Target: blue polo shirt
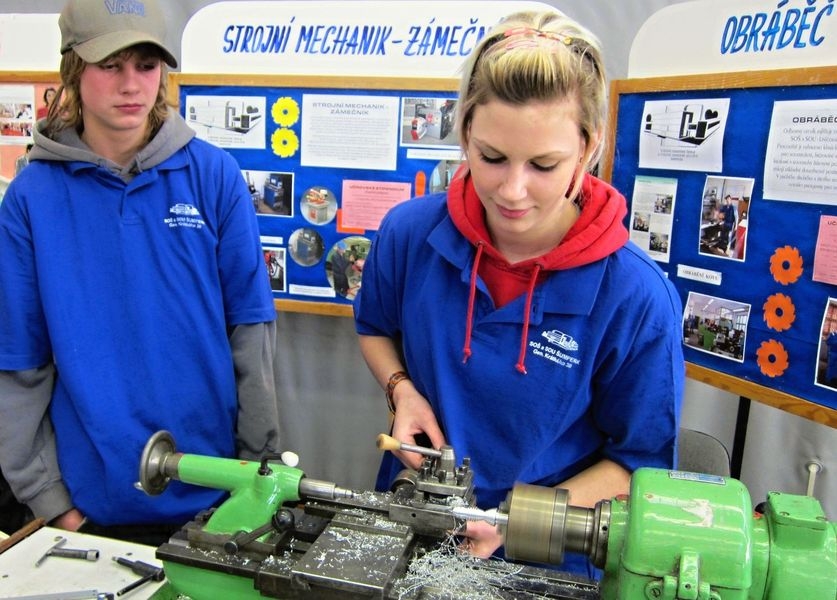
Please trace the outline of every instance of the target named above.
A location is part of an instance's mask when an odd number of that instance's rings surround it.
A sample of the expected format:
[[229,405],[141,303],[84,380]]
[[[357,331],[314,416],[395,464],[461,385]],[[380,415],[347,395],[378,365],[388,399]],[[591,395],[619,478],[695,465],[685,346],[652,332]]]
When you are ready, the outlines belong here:
[[172,432],[179,446],[190,453],[234,457],[237,394],[227,326],[274,320],[275,311],[258,240],[258,226],[239,166],[229,154],[195,138],[160,164],[139,173],[129,183],[90,162],[33,161],[10,187],[0,211],[0,370],[24,370],[55,362],[58,375],[50,407],[61,471],[75,506],[97,523],[184,522],[219,499],[223,492],[175,482],[165,494],[152,498],[135,489],[141,453],[150,433],[164,428]]
[[[355,303],[356,327],[359,334],[401,338],[406,366],[418,390],[430,401],[444,434],[460,458],[471,457],[479,505],[496,508],[516,481],[552,486],[606,457],[631,471],[641,466],[673,467],[684,372],[680,330],[681,306],[675,289],[651,260],[631,242],[606,258],[583,266],[555,272],[535,288],[527,342],[526,375],[514,369],[521,341],[525,295],[496,309],[483,282],[477,283],[470,357],[464,364],[462,358],[473,247],[459,233],[448,216],[444,193],[397,204],[384,219],[365,264],[362,290]],[[400,466],[393,463],[378,483],[384,487]]]

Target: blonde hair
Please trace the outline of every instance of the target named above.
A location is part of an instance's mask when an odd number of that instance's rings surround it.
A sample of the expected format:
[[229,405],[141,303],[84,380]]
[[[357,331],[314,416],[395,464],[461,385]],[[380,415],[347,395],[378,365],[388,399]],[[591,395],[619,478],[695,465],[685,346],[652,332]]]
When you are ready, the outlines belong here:
[[[82,73],[88,64],[72,49],[62,55],[60,66],[61,84],[49,109],[44,132],[50,136],[65,129],[74,128],[81,134],[84,127],[81,107],[80,82]],[[167,67],[161,51],[154,44],[140,44],[128,48],[106,58],[98,64],[102,64],[116,57],[126,58],[136,54],[143,58],[158,57],[161,62],[161,78],[154,106],[149,114],[146,140],[151,139],[167,117],[170,105],[167,98]]]
[[607,104],[607,84],[599,41],[591,32],[570,18],[558,12],[544,12],[520,12],[509,15],[482,39],[463,66],[456,115],[456,126],[462,148],[467,146],[470,126],[475,108],[494,100],[521,105],[531,101],[549,101],[569,98],[577,101],[579,128],[587,146],[585,170],[593,170],[602,156]]

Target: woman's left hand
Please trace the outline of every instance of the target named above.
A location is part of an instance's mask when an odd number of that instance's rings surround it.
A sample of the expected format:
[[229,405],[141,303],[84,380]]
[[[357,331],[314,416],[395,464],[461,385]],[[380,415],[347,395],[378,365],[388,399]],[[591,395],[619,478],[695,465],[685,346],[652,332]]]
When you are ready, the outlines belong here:
[[490,558],[495,551],[503,545],[504,541],[502,536],[495,526],[482,521],[468,521],[465,530],[459,534],[465,538],[460,546],[461,549],[476,557],[485,559]]

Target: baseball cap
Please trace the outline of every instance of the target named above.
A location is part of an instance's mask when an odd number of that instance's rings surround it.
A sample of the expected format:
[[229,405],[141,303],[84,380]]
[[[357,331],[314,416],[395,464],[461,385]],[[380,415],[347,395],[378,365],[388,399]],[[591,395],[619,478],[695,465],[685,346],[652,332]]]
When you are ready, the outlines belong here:
[[86,63],[98,63],[113,54],[132,46],[143,43],[152,43],[162,50],[164,61],[171,67],[177,67],[177,60],[164,42],[166,34],[165,18],[156,0],[133,0],[129,2],[110,0],[69,0],[60,14],[58,22],[61,34],[61,55],[73,49]]

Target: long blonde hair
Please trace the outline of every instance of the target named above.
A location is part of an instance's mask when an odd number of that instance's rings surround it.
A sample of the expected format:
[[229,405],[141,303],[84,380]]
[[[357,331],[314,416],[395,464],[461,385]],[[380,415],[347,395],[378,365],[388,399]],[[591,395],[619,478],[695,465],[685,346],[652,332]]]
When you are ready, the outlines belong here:
[[556,11],[542,12],[520,12],[509,15],[482,39],[463,66],[456,112],[456,126],[461,146],[467,147],[470,126],[475,108],[496,99],[507,103],[521,105],[531,101],[547,101],[571,98],[577,101],[580,133],[586,142],[585,170],[593,170],[602,156],[607,107],[607,84],[599,41],[591,32],[570,18]]
[[[45,127],[45,133],[50,136],[65,129],[74,128],[80,135],[83,130],[82,103],[80,91],[81,75],[88,64],[73,50],[69,50],[61,57],[60,68],[61,84],[50,106]],[[99,65],[115,57],[126,58],[136,54],[143,58],[157,57],[161,61],[161,77],[155,104],[149,115],[146,140],[151,139],[167,117],[170,105],[167,98],[167,66],[159,49],[154,44],[140,44],[123,50],[103,60]]]

